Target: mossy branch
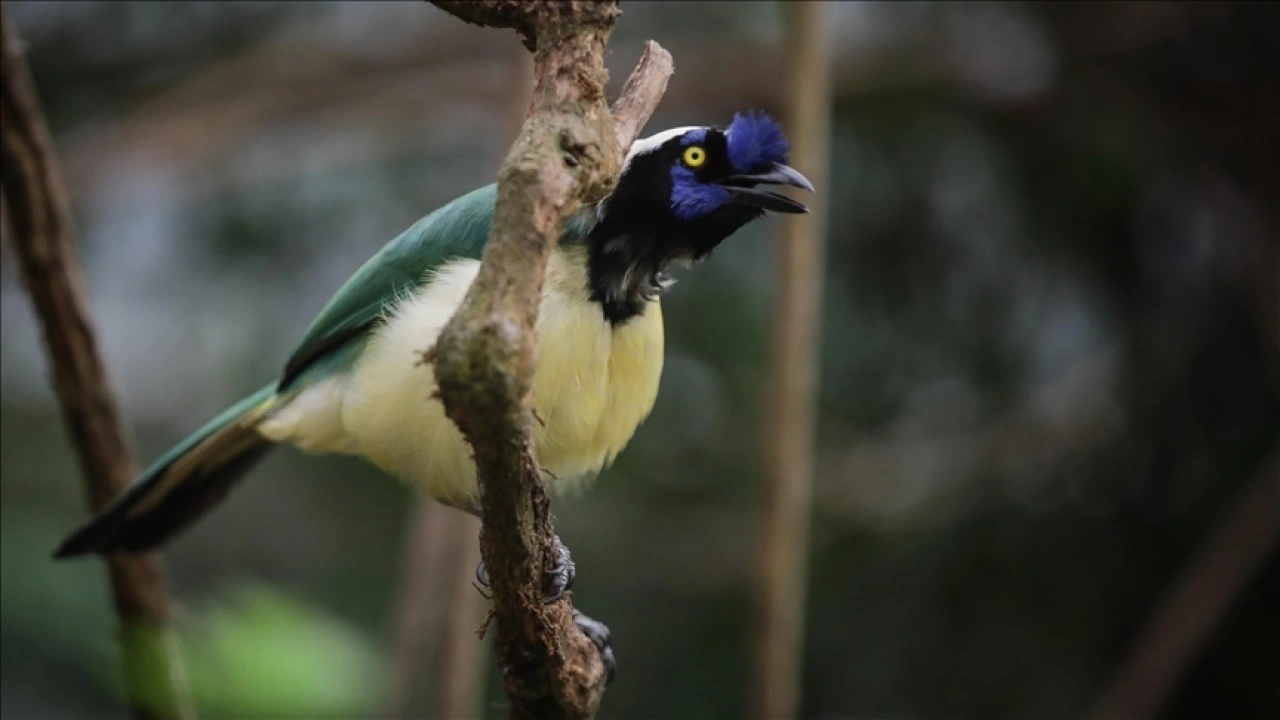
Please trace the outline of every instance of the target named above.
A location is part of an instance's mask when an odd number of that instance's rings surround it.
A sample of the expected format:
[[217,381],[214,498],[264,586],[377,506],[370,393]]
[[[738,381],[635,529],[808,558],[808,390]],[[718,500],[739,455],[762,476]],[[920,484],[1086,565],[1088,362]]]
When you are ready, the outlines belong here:
[[489,573],[497,628],[495,648],[516,717],[585,718],[596,713],[605,685],[605,668],[593,644],[575,627],[570,597],[549,605],[542,603],[542,571],[552,559],[553,528],[530,433],[533,420],[530,396],[536,356],[535,323],[548,259],[568,218],[585,203],[603,197],[616,180],[622,156],[660,100],[672,70],[671,55],[651,41],[612,113],[605,101],[604,49],[619,14],[616,0],[527,3],[516,0],[436,1],[435,5],[470,23],[517,29],[534,55],[535,85],[530,112],[499,173],[496,207],[480,270],[460,308],[440,334],[434,350],[436,377],[446,412],[472,444],[481,492],[481,552]]

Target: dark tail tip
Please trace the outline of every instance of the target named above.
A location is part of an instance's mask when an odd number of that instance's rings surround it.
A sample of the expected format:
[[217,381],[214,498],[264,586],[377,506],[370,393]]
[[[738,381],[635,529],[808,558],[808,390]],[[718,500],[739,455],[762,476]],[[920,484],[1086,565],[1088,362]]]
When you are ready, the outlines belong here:
[[52,555],[54,559],[61,560],[81,556],[87,554],[91,551],[89,547],[82,543],[74,542],[75,538],[69,538],[59,545],[54,551]]
[[[199,519],[223,499],[234,484],[272,449],[272,444],[262,441],[248,447],[209,468],[201,467],[173,483],[161,484],[162,474],[153,475],[118,499],[73,533],[54,551],[53,558],[62,559],[93,553],[104,555],[112,553],[140,553],[155,549]],[[141,510],[145,501],[152,505]]]
[[61,560],[96,553],[105,553],[111,550],[111,538],[114,534],[116,524],[103,522],[109,520],[112,516],[100,516],[77,530],[63,541],[53,553],[53,558]]

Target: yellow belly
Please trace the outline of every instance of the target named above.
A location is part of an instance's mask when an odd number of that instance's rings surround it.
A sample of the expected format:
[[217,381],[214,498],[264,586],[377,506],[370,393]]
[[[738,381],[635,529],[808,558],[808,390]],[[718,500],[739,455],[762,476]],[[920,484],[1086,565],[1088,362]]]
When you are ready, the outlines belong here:
[[[464,507],[473,504],[478,492],[470,451],[438,400],[429,399],[435,389],[432,367],[415,364],[423,350],[433,344],[440,330],[458,305],[479,268],[477,261],[461,260],[442,267],[424,289],[400,303],[379,328],[350,374],[328,380],[303,393],[262,429],[273,439],[287,440],[309,451],[356,453],[444,502]],[[533,392],[535,406],[544,423],[534,423],[535,448],[541,465],[564,482],[589,478],[615,459],[655,404],[663,360],[663,326],[659,302],[652,302],[643,314],[616,328],[605,321],[598,305],[588,301],[585,264],[579,249],[558,250],[550,261],[537,326],[539,341]]]

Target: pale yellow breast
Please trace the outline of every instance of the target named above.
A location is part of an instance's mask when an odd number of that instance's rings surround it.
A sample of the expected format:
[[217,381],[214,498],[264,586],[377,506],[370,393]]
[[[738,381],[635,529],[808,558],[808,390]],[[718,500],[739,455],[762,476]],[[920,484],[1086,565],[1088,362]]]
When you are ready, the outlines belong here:
[[548,268],[548,277],[538,321],[538,362],[534,380],[534,402],[546,426],[535,426],[537,454],[544,467],[567,481],[592,475],[614,460],[655,404],[663,361],[663,328],[660,303],[652,302],[643,315],[615,328],[605,320],[598,304],[588,301],[585,263],[579,254],[560,253]]
[[[615,458],[654,406],[663,362],[663,329],[660,305],[653,301],[642,315],[615,329],[604,319],[599,307],[587,299],[585,263],[579,249],[555,252],[550,262],[538,320],[539,348],[533,389],[534,403],[543,422],[533,425],[536,450],[542,466],[566,483],[592,476]],[[478,495],[470,452],[456,428],[444,415],[440,401],[429,399],[436,388],[431,367],[416,364],[423,350],[430,346],[463,297],[480,263],[463,259],[441,268],[423,290],[401,302],[389,315],[341,387],[340,422],[345,437],[320,443],[299,436],[293,442],[313,450],[355,452],[443,501],[460,506],[470,503]]]

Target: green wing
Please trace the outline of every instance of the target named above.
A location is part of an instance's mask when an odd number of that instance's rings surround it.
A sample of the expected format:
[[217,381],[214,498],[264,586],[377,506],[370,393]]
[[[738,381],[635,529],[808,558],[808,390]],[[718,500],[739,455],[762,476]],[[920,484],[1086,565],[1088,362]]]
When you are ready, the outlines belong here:
[[[480,259],[488,235],[496,200],[496,185],[491,184],[460,197],[423,218],[389,243],[358,270],[339,290],[313,322],[287,364],[277,388],[281,392],[288,391],[302,375],[319,376],[349,368],[359,356],[371,328],[388,307],[414,290],[425,280],[427,274],[447,261],[459,258]],[[560,241],[562,245],[583,243],[596,221],[595,205],[586,206],[567,221]]]
[[423,218],[389,243],[366,263],[345,283],[314,320],[286,365],[277,389],[284,392],[307,370],[323,370],[333,363],[346,367],[357,357],[369,330],[388,306],[420,285],[428,272],[449,260],[459,258],[479,259],[488,234],[496,198],[496,185],[489,185],[462,196]]

